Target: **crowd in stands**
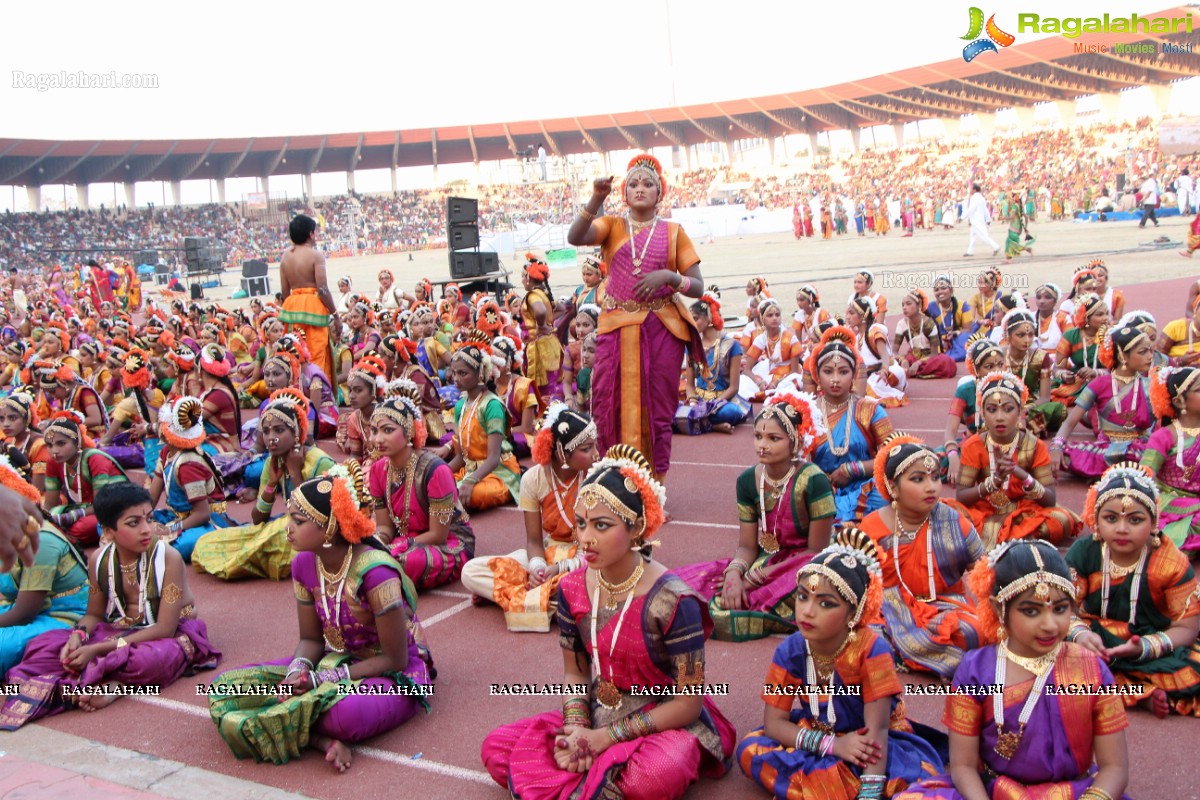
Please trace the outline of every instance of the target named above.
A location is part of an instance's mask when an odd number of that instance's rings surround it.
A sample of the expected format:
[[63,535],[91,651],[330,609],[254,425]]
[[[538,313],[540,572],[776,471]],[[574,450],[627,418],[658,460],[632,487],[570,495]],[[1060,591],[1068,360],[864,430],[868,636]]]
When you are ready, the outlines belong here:
[[[787,167],[753,174],[736,167],[700,168],[676,175],[663,207],[686,208],[723,204],[745,204],[749,210],[787,208],[808,203],[817,217],[821,204],[843,208],[852,216],[856,206],[899,208],[914,199],[924,209],[942,209],[964,201],[970,182],[983,185],[998,217],[1004,217],[1000,196],[1009,191],[1033,192],[1036,198],[1035,216],[1061,218],[1092,209],[1104,189],[1115,199],[1122,174],[1130,181],[1156,175],[1161,186],[1170,186],[1178,167],[1158,151],[1156,126],[1150,118],[1127,122],[1041,130],[1018,136],[996,135],[982,156],[974,140],[927,140],[899,148],[875,149],[834,157],[821,153],[814,168]],[[314,201],[292,203],[293,212],[310,214],[322,224],[322,244],[330,254],[398,252],[445,246],[445,198],[450,194],[478,195],[481,225],[484,230],[506,230],[521,224],[569,224],[588,187],[559,182],[397,191],[394,195],[346,194]],[[228,264],[256,256],[274,260],[285,245],[278,226],[241,214],[237,206],[209,204],[195,207],[155,207],[7,214],[0,217],[0,267],[26,269],[45,262],[46,251],[95,247],[182,248],[184,236],[212,236],[226,247]],[[926,214],[925,226],[934,225],[935,214]]]

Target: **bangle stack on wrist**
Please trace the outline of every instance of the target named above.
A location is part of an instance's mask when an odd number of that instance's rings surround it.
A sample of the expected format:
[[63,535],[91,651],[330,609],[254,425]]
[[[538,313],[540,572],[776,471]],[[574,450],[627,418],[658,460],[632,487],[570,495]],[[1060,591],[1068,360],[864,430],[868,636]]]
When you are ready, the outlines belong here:
[[736,572],[740,575],[744,575],[750,568],[750,564],[744,559],[739,557],[731,560],[731,561],[723,571],[723,574],[727,574],[731,572]]
[[311,672],[314,668],[313,662],[307,658],[297,657],[290,662],[284,679],[290,678],[293,675],[305,672]]
[[797,734],[794,745],[795,749],[802,750],[824,757],[830,754],[836,741],[836,737],[832,734],[827,734],[817,729],[800,729]]
[[591,712],[590,705],[587,699],[583,697],[570,697],[565,700],[563,706],[563,722],[564,726],[572,725],[587,728],[591,728]]
[[1114,800],[1111,794],[1104,790],[1094,786],[1092,786],[1086,790],[1082,795],[1081,793],[1079,800]]
[[597,215],[589,211],[585,206],[581,205],[579,209],[579,216],[586,221],[590,222],[596,219]]
[[1066,441],[1065,437],[1061,436],[1056,436],[1052,441],[1049,449],[1059,451],[1064,449]]
[[83,627],[81,623],[77,623],[72,629],[72,633],[78,633],[80,636],[82,644],[86,644],[90,638],[89,632]]
[[1139,663],[1156,660],[1174,651],[1174,645],[1165,631],[1140,637],[1141,653],[1135,660]]
[[616,721],[607,726],[607,733],[614,744],[631,740],[655,733],[657,729],[648,712],[640,711]]
[[546,570],[549,566],[545,559],[540,557],[534,557],[528,561],[528,571],[531,575],[539,570]]
[[857,796],[857,800],[876,800],[884,797],[886,782],[886,775],[872,775],[862,775],[860,788]]

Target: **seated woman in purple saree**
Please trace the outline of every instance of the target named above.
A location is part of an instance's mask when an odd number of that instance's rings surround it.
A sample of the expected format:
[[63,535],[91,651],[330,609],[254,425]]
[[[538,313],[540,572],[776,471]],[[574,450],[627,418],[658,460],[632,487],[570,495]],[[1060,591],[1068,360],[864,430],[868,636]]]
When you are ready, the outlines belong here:
[[[1009,634],[997,643],[966,652],[955,674],[952,686],[965,692],[947,697],[943,718],[951,739],[950,773],[925,779],[894,797],[898,800],[960,800],[985,794],[993,800],[1073,800],[1123,797],[1129,770],[1124,733],[1128,723],[1121,696],[1101,693],[1100,687],[1113,687],[1115,678],[1100,656],[1082,646],[1062,640],[1063,630],[1050,648],[1037,643],[1038,630],[1048,630],[1046,616],[1068,616],[1073,610],[1076,591],[1066,562],[1052,545],[1041,540],[1023,539],[1005,543],[975,565],[969,584],[979,599],[979,627],[983,640],[995,641],[1002,624]],[[1077,687],[1089,693],[1050,693],[1051,686]],[[1004,685],[1002,695],[987,691],[998,683]]]
[[167,544],[152,537],[153,507],[146,489],[126,481],[105,486],[96,494],[95,511],[107,541],[91,557],[87,568],[91,587],[86,615],[72,628],[47,631],[30,642],[20,663],[8,671],[6,681],[19,687],[17,696],[10,696],[0,711],[0,730],[14,730],[32,720],[61,711],[75,704],[93,711],[111,703],[122,686],[166,686],[186,674],[215,667],[222,656],[209,642],[205,624],[195,617],[194,602],[181,555]]
[[[284,764],[310,747],[324,753],[336,771],[343,772],[351,765],[350,745],[400,726],[422,710],[427,711],[435,672],[416,613],[416,592],[397,562],[371,539],[372,525],[360,465],[352,460],[300,485],[289,502],[288,538],[298,552],[291,569],[301,636],[293,657],[231,670],[217,677],[210,690],[210,712],[220,734],[236,757]],[[278,692],[262,695],[248,689],[273,689]]]
[[481,752],[484,765],[495,781],[523,800],[609,797],[666,799],[680,797],[699,776],[717,778],[729,769],[735,730],[709,698],[681,692],[668,698],[633,693],[634,686],[699,690],[704,684],[704,642],[713,628],[702,601],[671,573],[648,557],[646,543],[662,524],[663,489],[650,475],[650,464],[634,449],[617,445],[592,470],[580,491],[576,507],[579,544],[589,567],[571,572],[559,582],[557,609],[566,684],[580,689],[565,700],[562,712],[548,712],[497,728],[485,738]]

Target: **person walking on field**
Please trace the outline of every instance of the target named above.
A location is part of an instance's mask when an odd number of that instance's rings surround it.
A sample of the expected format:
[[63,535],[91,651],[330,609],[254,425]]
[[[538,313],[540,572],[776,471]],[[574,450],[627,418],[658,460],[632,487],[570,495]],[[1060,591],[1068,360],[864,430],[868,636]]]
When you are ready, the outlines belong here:
[[1156,210],[1159,204],[1159,192],[1156,178],[1152,174],[1141,184],[1140,191],[1142,198],[1142,206],[1143,210],[1142,217],[1139,223],[1139,228],[1144,228],[1148,220],[1154,223],[1154,227],[1158,227],[1159,223],[1156,217]]
[[988,232],[988,226],[992,220],[991,215],[979,184],[973,182],[971,196],[968,202],[964,216],[970,227],[969,242],[964,256],[972,256],[977,238],[992,248],[992,255],[996,256],[1001,248],[990,236]]
[[328,288],[324,255],[316,249],[316,221],[305,215],[297,215],[289,224],[289,236],[294,245],[284,255],[280,264],[281,292],[283,299],[283,309],[278,319],[287,325],[289,331],[297,328],[303,331],[313,361],[327,377],[336,380],[328,331],[331,314],[336,313],[336,304]]

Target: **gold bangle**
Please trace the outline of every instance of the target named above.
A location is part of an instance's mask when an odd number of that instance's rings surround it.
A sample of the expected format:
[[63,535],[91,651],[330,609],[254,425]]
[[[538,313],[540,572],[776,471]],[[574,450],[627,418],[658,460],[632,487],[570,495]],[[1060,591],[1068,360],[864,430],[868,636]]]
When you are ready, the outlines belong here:
[[579,216],[589,222],[593,221],[597,215],[589,211],[583,205],[579,209]]

